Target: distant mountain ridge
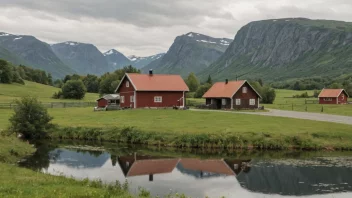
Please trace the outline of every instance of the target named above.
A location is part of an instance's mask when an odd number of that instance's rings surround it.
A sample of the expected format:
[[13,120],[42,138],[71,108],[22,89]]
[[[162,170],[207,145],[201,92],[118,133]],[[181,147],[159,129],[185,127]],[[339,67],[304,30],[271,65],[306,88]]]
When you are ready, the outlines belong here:
[[63,77],[67,74],[71,74],[75,72],[73,70],[62,62],[54,53],[51,49],[50,45],[46,43],[39,40],[32,36],[22,35],[16,35],[0,32],[0,58],[13,62],[15,64],[23,64],[49,72],[53,75],[54,78],[59,78]]
[[152,62],[141,70],[146,73],[149,69],[153,69],[157,73],[180,74],[185,77],[191,72],[199,72],[205,69],[212,63],[218,59],[225,51],[233,40],[225,38],[215,38],[201,34],[192,32],[188,33],[177,37],[174,42],[168,51],[163,57]]
[[240,29],[232,43],[223,55],[206,70],[204,70],[198,74],[204,80],[209,74],[214,80],[235,79],[238,74],[244,79],[250,79],[261,78],[270,81],[279,81],[294,78],[298,78],[320,76],[326,76],[333,77],[352,72],[352,23],[339,21],[317,20],[313,20],[302,18],[288,18],[284,19],[275,19],[251,22]]
[[114,71],[114,68],[110,66],[104,56],[97,48],[97,47],[92,44],[80,43],[78,42],[69,41],[65,42],[51,45],[51,47],[54,52],[65,64],[70,66],[73,69],[79,74],[91,74],[100,75],[110,71]]
[[151,63],[152,62],[161,58],[166,54],[164,53],[160,53],[155,55],[145,57],[141,57],[135,56],[133,55],[128,57],[130,61],[131,61],[133,66],[137,68],[141,68]]

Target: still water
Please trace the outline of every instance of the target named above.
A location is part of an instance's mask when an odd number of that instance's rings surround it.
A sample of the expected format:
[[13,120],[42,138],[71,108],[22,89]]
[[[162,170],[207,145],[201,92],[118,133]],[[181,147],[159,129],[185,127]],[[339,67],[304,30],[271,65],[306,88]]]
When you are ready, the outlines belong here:
[[84,143],[61,143],[38,144],[38,151],[20,165],[50,174],[57,175],[63,175],[80,179],[88,178],[93,180],[99,179],[107,183],[128,181],[131,193],[137,193],[139,187],[145,188],[155,196],[163,196],[178,193],[182,193],[192,197],[246,197],[250,198],[275,197],[286,197],[343,198],[352,197],[352,153],[306,153],[294,152],[288,153],[262,152],[241,153],[237,152],[232,153],[217,151],[191,150],[184,151],[150,148],[123,146],[115,144],[101,145],[95,145]]

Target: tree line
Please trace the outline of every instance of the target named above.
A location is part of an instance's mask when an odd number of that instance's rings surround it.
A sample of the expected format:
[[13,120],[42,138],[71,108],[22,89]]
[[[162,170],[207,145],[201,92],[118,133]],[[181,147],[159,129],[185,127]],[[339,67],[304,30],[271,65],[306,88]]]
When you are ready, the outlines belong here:
[[350,75],[346,75],[339,77],[334,78],[328,77],[317,77],[301,79],[292,81],[292,80],[275,83],[272,83],[272,86],[279,89],[303,90],[322,90],[323,88],[340,89],[345,89],[348,94],[352,96],[352,74]]
[[54,81],[53,85],[61,89],[61,91],[54,93],[53,98],[60,98],[81,99],[84,97],[86,92],[91,93],[98,93],[101,95],[110,94],[114,93],[116,88],[125,74],[126,73],[140,73],[140,70],[131,66],[126,66],[113,72],[108,72],[99,77],[95,75],[89,74],[85,76],[81,76],[76,74],[71,75],[67,75],[62,79],[58,79]]
[[16,66],[5,60],[0,59],[0,83],[4,83],[9,84],[14,83],[25,84],[24,80],[35,82],[42,84],[49,85],[53,85],[53,80],[51,74],[44,71],[43,70],[35,69],[22,65]]

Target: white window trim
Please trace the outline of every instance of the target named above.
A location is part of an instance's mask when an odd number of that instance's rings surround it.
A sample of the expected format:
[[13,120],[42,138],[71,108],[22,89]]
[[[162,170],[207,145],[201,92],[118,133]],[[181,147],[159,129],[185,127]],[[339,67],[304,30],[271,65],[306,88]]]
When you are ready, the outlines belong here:
[[157,103],[162,103],[162,96],[154,96],[154,102]]
[[120,103],[124,103],[126,101],[124,99],[126,98],[123,96],[121,96],[120,99]]
[[227,103],[226,99],[222,99],[221,102],[221,103],[223,106],[227,105]]
[[248,88],[244,86],[243,88],[242,86],[242,93],[247,93],[248,92]]
[[256,100],[254,99],[249,99],[249,105],[251,106],[255,106]]
[[134,103],[134,95],[131,95],[130,98],[130,102],[133,103]]
[[332,101],[332,98],[324,98],[324,101]]
[[241,104],[241,99],[236,99],[235,102],[236,102],[236,106],[240,106]]
[[126,87],[129,87],[129,81],[126,81]]

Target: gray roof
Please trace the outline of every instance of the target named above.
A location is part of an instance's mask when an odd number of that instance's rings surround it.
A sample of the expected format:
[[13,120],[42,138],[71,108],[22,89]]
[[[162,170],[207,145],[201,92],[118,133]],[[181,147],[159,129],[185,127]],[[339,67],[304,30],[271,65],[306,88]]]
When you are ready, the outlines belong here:
[[120,99],[120,95],[118,94],[109,94],[105,95],[97,100],[97,101],[101,99],[112,100],[119,100]]

